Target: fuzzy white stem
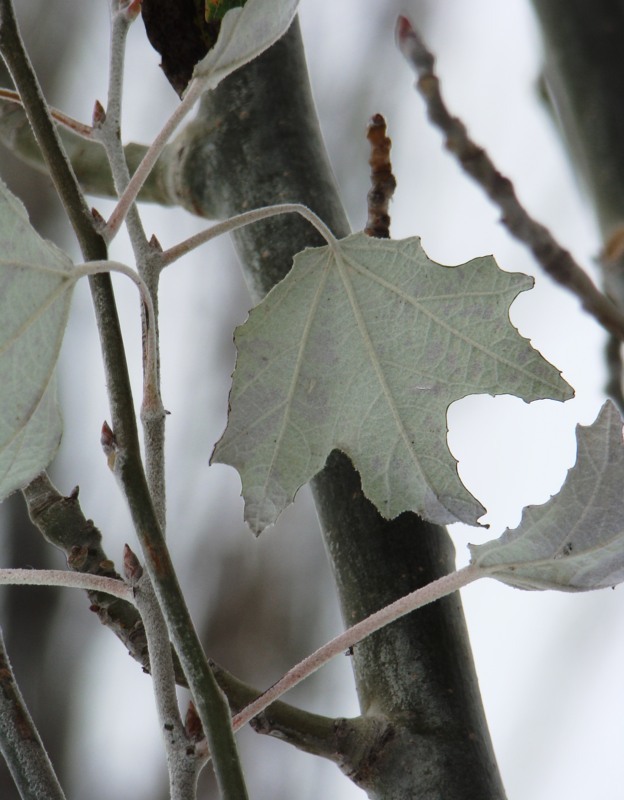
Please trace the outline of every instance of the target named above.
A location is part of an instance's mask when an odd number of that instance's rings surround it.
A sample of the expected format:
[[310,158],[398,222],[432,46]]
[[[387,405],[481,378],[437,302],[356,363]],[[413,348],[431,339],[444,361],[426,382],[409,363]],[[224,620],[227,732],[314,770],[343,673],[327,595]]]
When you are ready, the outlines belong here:
[[131,279],[138,288],[145,308],[147,325],[146,336],[146,351],[144,355],[145,371],[144,404],[148,397],[160,398],[160,394],[158,386],[157,361],[157,345],[155,325],[155,314],[152,299],[148,288],[143,280],[134,269],[120,262],[107,260],[99,261],[95,260],[76,265],[71,277],[75,279],[90,275],[109,272],[114,272],[122,274]]
[[473,564],[440,578],[386,606],[348,629],[321,647],[290,670],[278,681],[258,698],[233,717],[233,730],[238,730],[265,709],[282,695],[336,656],[347,651],[363,639],[403,616],[425,605],[452,593],[486,574]]
[[130,207],[135,200],[140,190],[172,134],[200,97],[203,87],[203,81],[193,80],[189,85],[188,89],[182,101],[169,118],[149,148],[119,200],[108,221],[105,231],[105,237],[108,242],[112,240],[118,231]]
[[0,585],[16,585],[49,586],[75,588],[105,593],[134,604],[133,591],[123,581],[85,573],[55,570],[17,569],[0,569]]
[[236,215],[210,228],[192,236],[162,253],[162,263],[165,267],[197,247],[221,235],[253,223],[276,216],[289,213],[297,213],[313,225],[331,247],[336,243],[336,239],[325,223],[310,209],[304,205],[296,203],[289,203],[263,207]]

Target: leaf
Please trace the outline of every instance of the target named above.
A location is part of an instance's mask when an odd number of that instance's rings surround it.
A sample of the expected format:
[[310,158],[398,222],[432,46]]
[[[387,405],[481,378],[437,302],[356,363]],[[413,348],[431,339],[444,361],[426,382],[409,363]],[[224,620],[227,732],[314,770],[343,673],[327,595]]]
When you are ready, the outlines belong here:
[[290,26],[296,13],[299,0],[247,0],[242,8],[231,8],[222,19],[217,43],[196,66],[193,74],[193,78],[201,78],[205,83],[205,88],[213,89],[228,75],[254,59],[284,35]]
[[53,244],[41,238],[31,225],[23,205],[0,180],[0,500],[27,484],[50,463],[58,447],[62,429],[62,422],[57,402],[53,375],[67,319],[73,284],[70,259]]
[[473,563],[498,580],[523,589],[557,589],[567,591],[582,591],[612,586],[624,581],[624,447],[622,436],[622,419],[614,404],[607,400],[593,426],[577,426],[578,453],[576,465],[570,470],[560,492],[543,505],[525,508],[519,528],[505,531],[499,539],[480,545],[469,545]]
[[416,237],[400,241],[374,239],[359,233],[326,247],[309,249],[297,255],[291,272],[251,313],[247,322],[235,332],[238,356],[230,398],[230,418],[225,433],[215,449],[214,460],[235,466],[241,475],[248,523],[256,533],[273,522],[301,485],[321,470],[334,447],[349,455],[361,475],[363,491],[387,519],[409,509],[439,524],[460,520],[474,524],[485,509],[460,483],[455,461],[447,446],[446,410],[452,402],[467,395],[513,393],[528,401],[543,398],[568,399],[573,393],[557,371],[509,323],[508,306],[519,293],[532,287],[531,277],[500,271],[491,257],[479,258],[458,267],[444,267],[428,259]]

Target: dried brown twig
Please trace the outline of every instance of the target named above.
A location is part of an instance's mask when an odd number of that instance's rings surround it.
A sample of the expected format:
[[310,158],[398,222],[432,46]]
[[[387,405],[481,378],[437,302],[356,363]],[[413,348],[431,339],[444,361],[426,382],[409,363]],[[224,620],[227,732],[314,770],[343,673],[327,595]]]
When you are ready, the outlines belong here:
[[371,146],[371,153],[369,161],[371,169],[371,188],[367,195],[368,217],[364,232],[369,236],[377,238],[390,238],[390,217],[388,213],[389,203],[394,193],[396,186],[396,180],[393,174],[390,159],[391,140],[386,134],[386,122],[383,116],[377,112],[371,119],[367,128],[367,138]]
[[444,133],[446,147],[457,159],[462,167],[481,187],[502,212],[502,223],[514,237],[529,247],[537,261],[550,277],[573,293],[580,301],[583,308],[606,329],[620,339],[624,339],[624,317],[607,296],[601,293],[571,254],[556,241],[548,229],[533,219],[520,204],[511,181],[499,172],[485,151],[471,140],[463,123],[450,114],[441,96],[439,81],[434,72],[434,57],[406,17],[400,16],[397,23],[396,35],[399,48],[418,76],[416,86],[426,103],[429,120]]

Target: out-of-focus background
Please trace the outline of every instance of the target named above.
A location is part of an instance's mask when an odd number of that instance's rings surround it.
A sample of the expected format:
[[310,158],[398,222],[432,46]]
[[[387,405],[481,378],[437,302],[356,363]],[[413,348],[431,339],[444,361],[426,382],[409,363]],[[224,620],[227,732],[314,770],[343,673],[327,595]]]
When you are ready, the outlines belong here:
[[[452,526],[460,566],[467,562],[466,542],[483,542],[518,524],[523,506],[542,503],[558,490],[575,456],[574,425],[592,423],[603,400],[602,333],[574,301],[538,272],[530,256],[504,233],[494,209],[443,150],[440,137],[426,122],[422,101],[413,90],[413,76],[393,45],[396,14],[407,12],[433,48],[448,104],[513,181],[523,202],[590,270],[600,244],[592,214],[560,145],[556,127],[539,98],[540,40],[528,0],[385,0],[302,0],[300,16],[322,128],[354,230],[364,227],[368,181],[366,122],[374,112],[385,113],[394,145],[392,159],[399,186],[392,206],[393,238],[419,234],[430,257],[450,265],[493,252],[502,268],[536,275],[536,287],[513,303],[512,321],[575,388],[577,398],[563,405],[548,401],[527,405],[515,398],[470,397],[453,405],[449,411],[450,443],[466,485],[487,506],[489,530]],[[239,478],[230,467],[207,465],[213,445],[223,431],[233,359],[232,331],[245,317],[251,303],[229,242],[216,242],[169,268],[162,282],[163,397],[168,410],[169,543],[209,656],[261,688],[342,627],[310,497],[304,488],[278,525],[256,541],[243,525]],[[624,618],[621,589],[580,595],[525,593],[486,580],[462,592],[487,715],[509,800],[622,796]],[[166,774],[148,679],[109,632],[98,625],[81,593],[2,588],[0,618],[17,677],[71,798],[166,798]],[[83,510],[102,530],[108,555],[119,563],[123,542],[134,542],[128,515],[99,445],[99,428],[109,413],[90,298],[86,285],[77,288],[59,372],[66,430],[51,476],[66,494],[78,483]],[[51,104],[88,122],[95,99],[106,99],[108,12],[107,1],[31,0],[16,3],[25,38]],[[252,797],[356,798],[364,796],[335,767],[246,730],[239,737]],[[123,138],[147,142],[177,102],[137,21],[129,38]],[[80,258],[48,182],[1,150],[0,173],[26,203],[37,229]],[[60,566],[63,560],[29,528],[18,496],[0,507],[0,565]],[[318,712],[340,717],[358,713],[348,659],[339,660],[308,681],[288,699]],[[145,225],[166,247],[206,225],[182,210],[143,207]],[[132,371],[140,375],[138,299],[131,284],[115,277]],[[18,797],[5,773],[0,774],[0,797]],[[128,245],[120,238],[111,257],[129,261]],[[206,775],[199,797],[212,797],[210,775]],[[105,217],[112,204],[96,198],[92,202]]]

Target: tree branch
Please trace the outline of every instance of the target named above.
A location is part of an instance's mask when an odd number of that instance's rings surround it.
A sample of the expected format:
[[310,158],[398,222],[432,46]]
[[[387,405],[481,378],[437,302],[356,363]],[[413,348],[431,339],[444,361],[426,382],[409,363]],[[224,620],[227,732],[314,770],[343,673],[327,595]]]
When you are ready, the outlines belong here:
[[483,572],[472,564],[458,571],[445,575],[384,607],[355,624],[319,648],[292,668],[266,691],[234,717],[233,726],[237,730],[264,710],[274,701],[341,653],[354,651],[355,646],[369,636],[406,615],[454,592],[483,576]]
[[[23,490],[30,517],[46,540],[64,552],[70,569],[113,579],[120,579],[120,575],[114,570],[114,565],[102,548],[100,532],[91,521],[86,519],[80,507],[77,488],[69,497],[61,496],[44,472]],[[90,607],[98,616],[100,622],[111,629],[127,648],[131,656],[145,668],[149,666],[145,634],[138,611],[130,604],[96,592],[88,592]]]
[[[357,784],[382,800],[411,797],[453,800],[499,800],[504,797],[482,709],[459,599],[449,596],[375,634],[358,646],[353,660],[360,703],[366,717],[382,718],[393,734],[378,742],[372,758],[369,750],[353,748],[341,767]],[[203,216],[227,218],[246,209],[277,203],[300,202],[315,211],[339,238],[349,232],[321,138],[309,87],[298,26],[294,24],[287,35],[259,58],[226,79],[221,86],[203,98],[197,118],[178,136],[180,181],[187,204]],[[340,597],[344,619],[351,625],[394,600],[454,569],[452,544],[445,529],[424,523],[414,514],[405,514],[393,521],[384,520],[362,494],[359,479],[348,458],[335,451],[311,485]],[[306,224],[291,216],[264,221],[233,233],[234,243],[256,297],[261,297],[290,270],[293,255],[305,247],[324,243]],[[209,179],[216,174],[228,176],[227,184]]]
[[[165,423],[166,413],[162,403],[160,385],[159,322],[158,285],[162,267],[160,248],[150,246],[135,202],[128,210],[126,222],[138,272],[147,291],[150,304],[141,306],[141,317],[143,333],[143,396],[141,408],[141,420],[143,428],[145,457],[145,469],[148,488],[161,529],[164,533],[166,529],[165,436]],[[113,176],[117,195],[121,195],[130,182],[130,174],[122,144],[121,116],[125,51],[128,31],[140,7],[137,3],[130,7],[120,6],[116,0],[111,0],[111,30],[107,110],[99,114],[98,122],[94,126],[94,135],[104,145]]]
[[[591,198],[603,236],[604,250],[598,265],[601,269],[605,293],[624,311],[624,254],[621,248],[622,226],[624,222],[624,114],[621,98],[624,93],[624,62],[621,51],[621,44],[624,33],[624,9],[618,0],[597,0],[589,5],[581,0],[532,0],[545,42],[545,56],[544,82],[563,134],[575,171],[581,176]],[[607,344],[606,357],[609,376],[607,390],[624,412],[624,395],[622,389],[622,362],[619,339],[614,338]]]
[[[84,192],[95,196],[116,197],[111,170],[103,145],[92,139],[85,139],[70,130],[58,127],[59,137],[71,163],[75,174]],[[27,119],[24,109],[19,105],[0,98],[0,142],[18,158],[40,172],[48,174],[47,165]],[[169,144],[165,149],[141,190],[138,200],[157,203],[164,206],[177,204],[178,200],[172,192],[168,176],[171,172],[171,164],[174,153],[174,144]],[[130,172],[134,171],[145,155],[147,146],[136,143],[128,143],[123,149]]]
[[[120,577],[101,545],[101,534],[92,521],[86,519],[80,507],[77,489],[68,497],[61,496],[44,472],[23,490],[30,517],[46,540],[64,552],[70,569],[118,581]],[[262,724],[258,723],[258,730],[290,742],[301,749],[330,758],[335,749],[335,727],[343,722],[307,712],[283,702],[276,702],[268,709]],[[135,606],[106,594],[88,591],[90,610],[96,613],[102,624],[111,629],[147,674],[151,671],[145,629],[140,615]],[[232,711],[237,712],[261,694],[259,689],[241,681],[211,661],[211,666],[218,684],[227,697]],[[174,652],[174,667],[177,685],[187,687],[187,681]]]
[[170,800],[195,800],[195,792],[198,773],[207,760],[207,752],[201,750],[188,736],[180,716],[175,688],[174,664],[168,638],[168,630],[148,574],[144,572],[132,550],[126,545],[124,551],[124,571],[129,584],[134,590],[135,602],[144,624],[147,638],[156,705],[166,752],[169,777]]
[[[168,625],[171,637],[178,653],[209,743],[216,775],[224,800],[244,800],[246,790],[230,722],[229,708],[212,675],[183,597],[149,493],[141,460],[136,421],[122,337],[109,275],[94,275],[90,280],[102,346],[115,437],[119,446],[116,471],[124,490],[135,529],[143,551],[147,567]],[[80,243],[85,260],[102,260],[107,256],[105,243],[96,228],[69,164],[63,153],[58,136],[21,40],[10,0],[0,0],[0,51],[8,66],[55,185]]]
[[6,761],[22,800],[65,800],[65,796],[61,788],[53,768],[16,683],[8,657],[5,650],[3,637],[0,630],[0,750]]
[[607,296],[602,294],[568,251],[561,246],[544,226],[534,220],[520,204],[511,181],[499,172],[485,151],[470,139],[462,122],[450,114],[441,96],[438,79],[434,72],[434,57],[406,17],[400,17],[397,26],[397,37],[400,49],[418,75],[417,88],[425,101],[429,118],[444,134],[446,147],[455,156],[462,167],[481,187],[502,212],[502,222],[511,234],[529,248],[540,265],[552,279],[573,293],[587,312],[609,332],[624,340],[624,316]]
[[367,128],[367,138],[371,147],[369,162],[371,169],[371,187],[367,196],[368,214],[367,221],[364,231],[367,235],[379,238],[390,238],[390,227],[389,204],[396,188],[396,180],[393,174],[390,159],[391,140],[386,134],[386,121],[381,114],[375,114],[371,119]]

